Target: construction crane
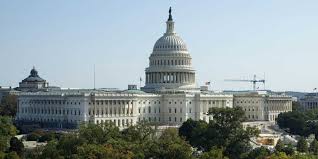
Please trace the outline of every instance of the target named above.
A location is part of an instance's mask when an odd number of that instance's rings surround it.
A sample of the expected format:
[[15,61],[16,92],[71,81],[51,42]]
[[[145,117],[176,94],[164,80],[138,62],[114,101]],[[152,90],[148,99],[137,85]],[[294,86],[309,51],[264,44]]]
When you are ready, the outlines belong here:
[[256,75],[254,75],[254,78],[250,80],[246,80],[234,79],[226,79],[223,81],[232,82],[249,82],[253,84],[253,91],[257,90],[256,89],[256,84],[259,83],[263,83],[264,85],[264,90],[265,88],[265,79],[258,79],[257,80]]

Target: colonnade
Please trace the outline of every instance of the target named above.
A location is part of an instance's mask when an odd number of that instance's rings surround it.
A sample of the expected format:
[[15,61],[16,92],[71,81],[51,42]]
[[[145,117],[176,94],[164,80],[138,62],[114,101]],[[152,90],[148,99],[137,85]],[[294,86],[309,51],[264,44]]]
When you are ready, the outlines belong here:
[[195,83],[195,73],[189,72],[169,72],[171,73],[165,72],[149,72],[147,73],[146,74],[146,83]]
[[133,101],[129,100],[118,100],[120,101],[113,100],[115,101],[112,100],[108,101],[96,101],[92,103],[91,103],[92,105],[89,109],[89,115],[102,116],[129,116],[133,115],[134,110],[134,106]]

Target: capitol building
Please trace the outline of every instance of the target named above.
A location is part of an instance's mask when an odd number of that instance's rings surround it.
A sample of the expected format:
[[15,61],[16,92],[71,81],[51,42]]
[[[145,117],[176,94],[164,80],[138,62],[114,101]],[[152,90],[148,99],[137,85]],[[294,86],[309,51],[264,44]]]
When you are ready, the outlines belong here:
[[154,45],[153,50],[149,58],[149,65],[145,70],[145,86],[138,89],[136,85],[129,85],[127,90],[107,89],[63,89],[56,87],[50,87],[47,81],[41,78],[35,68],[32,69],[30,75],[19,84],[18,91],[18,105],[16,119],[19,124],[35,123],[48,128],[77,128],[81,123],[86,122],[94,123],[102,125],[111,122],[121,128],[136,124],[137,122],[146,121],[158,125],[179,126],[188,119],[209,121],[213,118],[208,113],[209,109],[215,107],[222,108],[227,107],[231,108],[237,106],[242,107],[246,114],[247,119],[251,121],[275,121],[279,113],[293,110],[291,104],[292,100],[290,96],[281,95],[263,94],[252,92],[244,94],[215,93],[204,87],[197,88],[195,84],[196,78],[195,71],[192,66],[192,59],[186,44],[179,35],[175,32],[175,26],[170,8],[168,20],[166,22],[166,30],[162,37],[159,38]]

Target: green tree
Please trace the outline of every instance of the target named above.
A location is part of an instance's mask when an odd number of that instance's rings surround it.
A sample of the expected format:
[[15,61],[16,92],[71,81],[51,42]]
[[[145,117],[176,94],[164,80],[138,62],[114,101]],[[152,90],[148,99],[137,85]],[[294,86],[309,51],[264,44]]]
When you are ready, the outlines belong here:
[[14,151],[15,152],[20,156],[21,156],[23,155],[24,147],[23,143],[17,138],[16,137],[12,137],[10,141],[10,146],[9,150],[10,152]]
[[158,142],[156,136],[156,129],[150,123],[144,122],[139,122],[139,123],[133,126],[131,126],[121,132],[121,141],[113,144],[113,145],[116,149],[119,144],[123,149],[131,150],[134,154],[134,158],[151,158],[157,155],[158,153]]
[[308,152],[308,144],[305,138],[303,137],[302,137],[298,140],[297,147],[297,151],[302,152]]
[[53,141],[48,142],[48,143],[44,148],[40,157],[40,158],[47,159],[63,159],[63,158],[60,154],[59,150],[57,148],[58,142],[53,140]]
[[173,128],[168,128],[163,132],[159,139],[159,144],[160,154],[158,154],[157,158],[174,159],[188,159],[192,157],[192,149],[190,145],[183,139],[178,135],[177,129]]
[[38,147],[31,149],[25,149],[24,154],[24,158],[27,159],[40,159],[41,157],[41,155],[45,147],[46,146],[38,146]]
[[139,143],[143,142],[147,140],[152,140],[155,135],[156,131],[150,124],[150,123],[145,122],[141,122],[133,126],[131,126],[126,129],[125,129],[122,131],[123,137],[126,141],[135,142],[139,142]]
[[9,144],[9,140],[14,136],[17,134],[17,130],[15,126],[13,125],[12,120],[10,117],[4,116],[0,116],[0,151],[4,151],[8,148]]
[[292,159],[283,152],[277,152],[279,153],[274,153],[265,159]]
[[266,157],[270,155],[270,151],[268,149],[264,147],[258,147],[260,148],[256,148],[251,151],[246,158],[247,159],[265,159]]
[[77,153],[77,148],[85,143],[84,139],[80,138],[75,134],[64,134],[59,141],[56,148],[59,150],[60,154],[61,154],[65,157],[69,158],[73,155]]
[[202,147],[202,144],[205,143],[204,138],[204,136],[207,130],[208,126],[208,125],[205,121],[201,120],[199,121],[195,121],[190,118],[185,122],[182,125],[179,129],[179,134],[180,136],[184,136],[189,142],[192,145],[196,147]]
[[209,115],[213,115],[213,119],[208,124],[203,121],[195,121],[189,120],[184,123],[180,128],[179,134],[182,136],[185,136],[186,140],[190,142],[191,145],[205,151],[209,151],[214,147],[224,147],[224,154],[229,157],[234,159],[238,158],[242,155],[250,151],[251,147],[249,143],[251,137],[257,136],[260,131],[255,128],[249,128],[243,129],[242,123],[245,119],[245,113],[241,108],[237,107],[235,108],[213,108],[209,111]]
[[13,151],[11,152],[10,152],[6,154],[4,159],[20,159],[19,155],[14,151]]
[[109,144],[105,145],[87,144],[81,145],[83,146],[78,147],[78,158],[81,159],[122,159],[131,159],[133,155],[132,152],[115,149],[110,145]]
[[283,152],[283,150],[285,146],[283,142],[279,139],[276,144],[275,146],[275,150],[278,152]]
[[0,159],[4,159],[6,155],[5,153],[0,151]]
[[288,155],[293,155],[295,152],[294,146],[290,144],[286,144],[288,145],[285,145],[282,151],[283,152]]
[[88,124],[84,124],[80,126],[79,131],[79,138],[85,139],[87,143],[92,144],[102,144],[106,143],[109,140],[117,138],[120,136],[119,128],[115,126],[112,124],[106,124],[102,127],[99,125],[98,125],[90,123]]
[[291,156],[291,159],[317,159],[318,157],[318,156],[310,154],[303,154],[297,153],[299,154],[295,154]]
[[309,148],[310,152],[314,154],[314,155],[318,155],[318,142],[315,138],[311,143]]
[[0,115],[5,116],[12,116],[12,117],[16,115],[17,109],[17,96],[15,95],[8,95],[3,98],[2,99],[0,105]]
[[198,158],[201,159],[228,159],[228,157],[224,156],[223,152],[225,151],[221,148],[219,148],[213,147],[210,151],[206,152],[205,152]]
[[209,123],[207,132],[205,137],[206,137],[208,145],[207,150],[214,146],[220,147],[224,146],[225,150],[225,155],[231,158],[237,158],[244,153],[248,152],[251,148],[249,142],[251,137],[257,136],[259,132],[256,128],[252,128],[248,127],[245,131],[242,126],[242,123],[245,119],[245,113],[241,108],[238,107],[234,108],[212,108],[209,114],[213,116],[213,120]]

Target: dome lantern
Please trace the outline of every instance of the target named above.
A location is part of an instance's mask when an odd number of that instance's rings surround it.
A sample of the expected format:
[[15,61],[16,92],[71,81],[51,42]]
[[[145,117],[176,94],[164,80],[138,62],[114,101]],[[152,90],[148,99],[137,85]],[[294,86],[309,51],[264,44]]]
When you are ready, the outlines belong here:
[[171,8],[170,6],[169,13],[169,17],[166,23],[167,25],[166,33],[164,34],[173,34],[174,32],[174,22],[172,18],[171,12]]

